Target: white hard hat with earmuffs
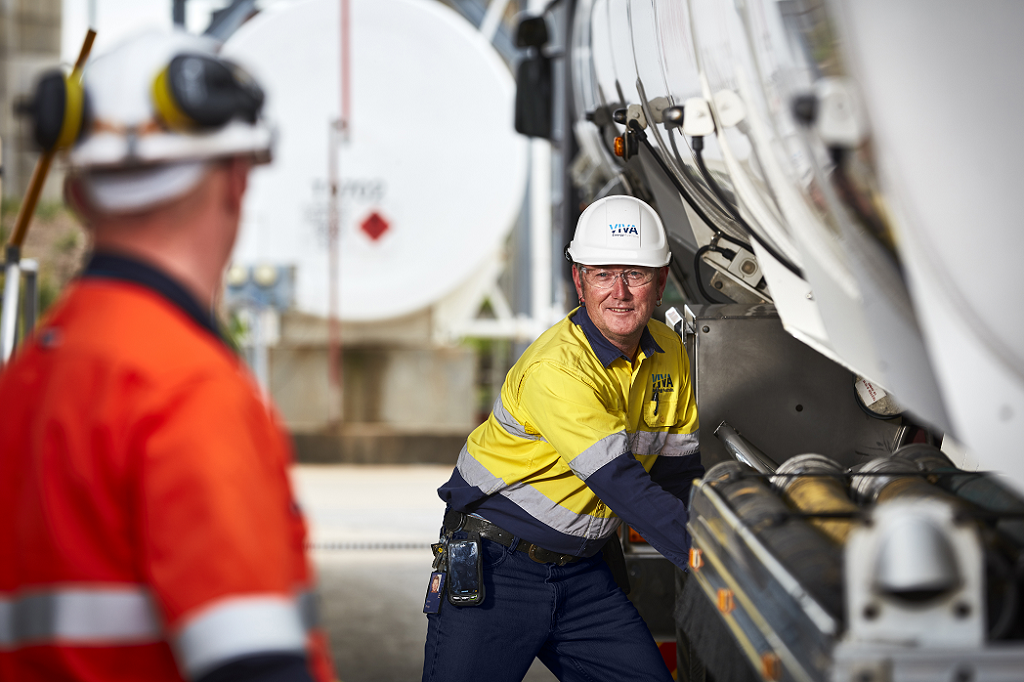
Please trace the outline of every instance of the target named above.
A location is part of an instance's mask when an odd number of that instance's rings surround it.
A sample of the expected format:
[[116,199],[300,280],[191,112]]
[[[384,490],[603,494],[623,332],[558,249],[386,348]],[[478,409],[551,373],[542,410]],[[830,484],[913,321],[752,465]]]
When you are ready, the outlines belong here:
[[602,198],[589,205],[579,217],[574,237],[566,249],[566,256],[573,262],[583,265],[628,265],[652,267],[667,266],[671,258],[666,233],[660,218],[651,206],[631,196],[615,195]]
[[150,31],[125,42],[87,65],[80,85],[59,72],[51,72],[40,81],[32,107],[35,139],[45,149],[67,149],[67,160],[74,178],[81,183],[86,199],[100,211],[117,212],[140,210],[183,195],[199,184],[214,159],[247,155],[256,164],[270,161],[274,134],[260,115],[265,94],[241,66],[218,57],[215,40],[180,32]]

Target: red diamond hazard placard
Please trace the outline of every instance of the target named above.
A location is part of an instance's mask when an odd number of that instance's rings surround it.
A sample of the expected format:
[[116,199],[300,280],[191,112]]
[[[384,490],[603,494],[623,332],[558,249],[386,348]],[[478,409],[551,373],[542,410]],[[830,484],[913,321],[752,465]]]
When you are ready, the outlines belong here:
[[373,241],[377,241],[390,229],[390,225],[387,220],[383,218],[380,214],[374,211],[361,222],[359,226],[362,231]]

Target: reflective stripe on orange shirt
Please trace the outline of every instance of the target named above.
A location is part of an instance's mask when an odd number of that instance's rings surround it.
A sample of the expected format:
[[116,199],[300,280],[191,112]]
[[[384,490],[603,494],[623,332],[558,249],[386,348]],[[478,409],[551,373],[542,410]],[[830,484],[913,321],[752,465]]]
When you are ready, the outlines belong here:
[[305,654],[306,632],[297,600],[268,595],[229,598],[218,601],[188,621],[174,638],[174,646],[180,667],[189,679],[196,679],[229,661],[253,655],[273,653],[288,653]]
[[[77,587],[17,594],[0,594],[0,650],[13,650],[32,645],[87,646],[126,646],[161,642],[165,637],[151,595],[144,586],[129,585],[91,588]],[[181,668],[189,678],[197,678],[229,660],[250,655],[270,653],[305,653],[307,632],[317,625],[315,593],[305,592],[294,598],[272,595],[254,595],[221,600],[188,621],[174,639]]]
[[130,585],[95,588],[72,588],[24,593],[15,596],[0,594],[0,649],[10,650],[33,644],[66,643],[85,646],[151,643],[161,641],[163,637],[149,592],[141,586]]

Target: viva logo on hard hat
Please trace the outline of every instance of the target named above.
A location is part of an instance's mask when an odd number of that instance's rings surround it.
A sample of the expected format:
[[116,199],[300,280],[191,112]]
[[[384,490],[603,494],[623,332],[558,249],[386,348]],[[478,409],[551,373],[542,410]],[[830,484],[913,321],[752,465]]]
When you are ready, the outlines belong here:
[[612,236],[616,236],[639,235],[637,228],[634,224],[618,223],[609,225]]

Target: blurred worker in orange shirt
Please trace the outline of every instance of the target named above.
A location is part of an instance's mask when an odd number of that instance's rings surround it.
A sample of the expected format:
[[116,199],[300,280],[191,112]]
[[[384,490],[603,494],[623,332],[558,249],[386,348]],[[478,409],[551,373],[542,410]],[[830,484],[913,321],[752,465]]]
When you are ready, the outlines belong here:
[[72,139],[66,194],[93,236],[93,253],[83,272],[0,377],[0,681],[64,680],[327,681],[333,678],[324,636],[316,628],[311,568],[304,551],[305,525],[288,482],[289,444],[254,381],[221,335],[211,310],[236,237],[250,167],[269,160],[272,134],[259,116],[264,93],[243,70],[217,57],[214,43],[187,34],[151,33],[124,44],[87,67],[81,91],[59,77],[36,98],[37,138],[58,135]]

